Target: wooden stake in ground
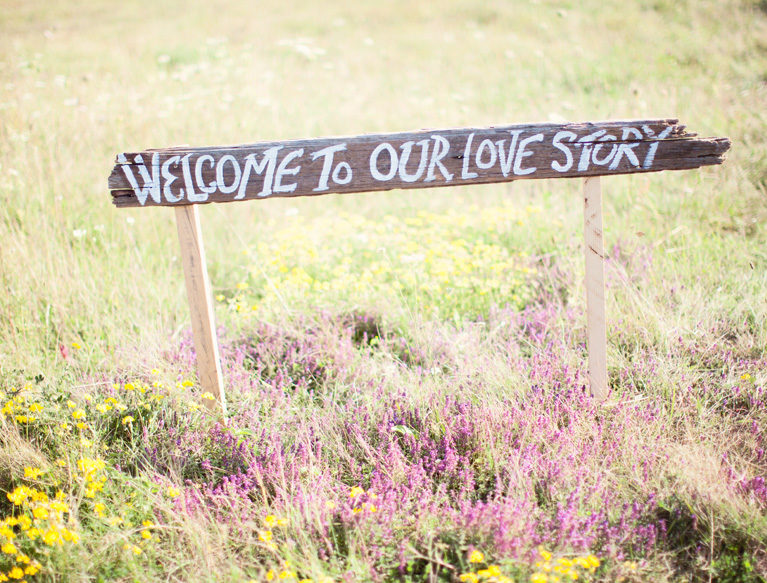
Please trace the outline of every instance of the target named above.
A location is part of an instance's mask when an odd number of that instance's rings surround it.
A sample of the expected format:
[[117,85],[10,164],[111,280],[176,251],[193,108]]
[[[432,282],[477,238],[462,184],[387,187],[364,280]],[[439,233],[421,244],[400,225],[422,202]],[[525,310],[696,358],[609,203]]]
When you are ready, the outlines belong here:
[[213,307],[197,205],[182,205],[175,209],[181,256],[184,270],[197,360],[198,375],[203,391],[211,394],[215,397],[215,401],[204,399],[209,408],[215,409],[219,403],[222,412],[226,414],[226,404],[223,386],[218,346],[215,330]]
[[599,177],[591,177],[584,180],[584,221],[585,243],[585,281],[587,301],[587,326],[590,390],[593,397],[602,401],[607,397],[606,340],[605,293],[604,276],[604,249],[603,244],[601,186]]

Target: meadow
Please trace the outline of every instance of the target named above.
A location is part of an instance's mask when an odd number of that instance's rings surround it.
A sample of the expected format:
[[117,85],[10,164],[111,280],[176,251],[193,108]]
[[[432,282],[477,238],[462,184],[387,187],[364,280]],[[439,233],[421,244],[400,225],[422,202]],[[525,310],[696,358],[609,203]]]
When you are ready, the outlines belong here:
[[[767,443],[767,4],[756,0],[471,2],[274,2],[0,0],[0,581],[314,581],[461,581],[466,582],[767,581]],[[197,381],[187,302],[172,209],[114,209],[106,183],[117,153],[183,144],[208,145],[511,123],[676,117],[702,136],[728,136],[734,143],[723,166],[698,170],[603,178],[610,397],[602,404],[588,397],[581,180],[525,181],[496,185],[257,201],[200,207],[229,407],[225,420],[212,413]]]

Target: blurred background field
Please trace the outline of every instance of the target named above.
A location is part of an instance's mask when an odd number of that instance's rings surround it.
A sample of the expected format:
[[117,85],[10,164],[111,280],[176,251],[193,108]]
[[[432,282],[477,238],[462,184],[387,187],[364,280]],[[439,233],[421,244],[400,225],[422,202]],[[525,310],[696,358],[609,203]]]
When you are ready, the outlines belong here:
[[[205,558],[184,568],[236,581],[298,571],[318,580],[454,579],[472,572],[468,557],[477,548],[504,568],[499,576],[532,577],[539,544],[566,558],[599,556],[600,569],[584,566],[581,578],[764,580],[767,575],[767,462],[764,456],[767,294],[767,6],[759,1],[513,2],[192,2],[0,1],[0,389],[11,402],[21,388],[49,411],[34,428],[5,412],[2,488],[37,483],[23,472],[26,465],[50,466],[49,496],[56,481],[77,485],[77,471],[54,479],[55,461],[69,452],[71,468],[101,446],[109,478],[102,503],[117,508],[120,488],[135,488],[147,520],[168,525],[153,554],[124,551],[121,525],[100,524],[89,500],[70,504],[68,523],[81,537],[70,557],[31,544],[48,580],[182,579],[183,551]],[[169,433],[198,432],[205,444],[194,455],[220,459],[220,428],[189,403],[199,403],[189,349],[189,318],[171,209],[113,209],[106,182],[117,152],[183,144],[208,145],[463,126],[675,117],[703,136],[727,136],[734,142],[725,165],[698,171],[603,178],[608,290],[608,363],[615,408],[603,413],[632,452],[657,451],[605,462],[585,446],[597,411],[581,395],[585,379],[581,182],[568,180],[282,200],[203,206],[200,212],[232,400],[231,432],[256,456],[277,433],[294,446],[312,419],[324,420],[313,438],[334,453],[301,467],[293,487],[265,486],[249,498],[261,513],[291,515],[291,533],[273,550],[251,523],[223,531],[213,491],[237,473],[224,463],[212,470],[173,464],[140,444]],[[439,498],[455,486],[432,475],[434,494],[412,524],[395,510],[406,498],[402,476],[376,483],[387,461],[345,443],[356,414],[363,431],[392,416],[393,443],[416,460],[418,435],[444,438],[465,404],[488,416],[488,427],[468,431],[480,445],[461,454],[476,473],[471,491]],[[619,528],[587,538],[584,524],[491,534],[467,518],[479,502],[537,498],[539,512],[557,514],[581,482],[603,493],[582,498],[579,517],[604,505],[612,529],[625,503],[639,505],[635,539],[620,541]],[[314,478],[324,497],[377,484],[395,530],[366,548],[371,533],[319,502],[294,502]],[[554,473],[544,456],[514,480],[504,473],[513,443],[549,447],[533,432],[503,433],[526,422],[505,417],[527,406],[553,424],[540,430],[555,443],[570,428],[561,453],[583,444],[584,475],[571,460]],[[125,393],[125,383],[152,386],[164,396],[140,406],[143,433],[123,419],[137,412],[88,409]],[[182,499],[191,517],[173,523],[171,508]],[[153,486],[166,483],[185,492],[164,499]],[[436,518],[443,512],[460,535],[445,535]],[[91,426],[76,428],[71,412],[82,408]],[[640,427],[625,410],[642,406],[646,426]],[[410,409],[411,425],[387,408]],[[176,396],[184,380],[195,398]],[[510,486],[531,475],[528,491]],[[247,456],[233,465],[243,471],[253,465]],[[342,546],[332,530],[347,532]],[[653,477],[638,478],[645,463]]]

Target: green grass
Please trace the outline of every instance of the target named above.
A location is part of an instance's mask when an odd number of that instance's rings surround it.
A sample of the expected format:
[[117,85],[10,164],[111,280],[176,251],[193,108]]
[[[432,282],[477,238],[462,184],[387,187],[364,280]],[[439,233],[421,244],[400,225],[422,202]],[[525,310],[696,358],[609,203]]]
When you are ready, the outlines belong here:
[[[202,432],[210,425],[173,387],[195,373],[183,356],[190,321],[171,209],[114,209],[106,183],[117,152],[182,144],[203,145],[540,121],[677,117],[702,136],[729,136],[734,144],[724,165],[697,171],[603,178],[608,290],[608,366],[614,397],[655,403],[664,424],[627,432],[629,446],[656,444],[670,465],[644,481],[625,452],[619,475],[607,477],[621,499],[661,492],[669,523],[667,542],[638,559],[638,574],[603,549],[606,561],[596,579],[758,581],[767,577],[765,508],[723,486],[722,455],[747,478],[767,475],[748,423],[764,423],[764,410],[741,411],[729,392],[749,373],[747,392],[764,387],[767,338],[767,11],[762,1],[636,2],[611,6],[601,2],[372,2],[342,3],[64,2],[0,0],[0,389],[9,399],[22,386],[46,406],[45,431],[3,424],[0,487],[6,492],[23,482],[24,466],[53,467],[46,488],[81,488],[76,474],[55,468],[55,459],[84,453],[75,433],[62,435],[53,428],[69,415],[67,399],[84,407],[114,383],[161,381],[168,398],[94,424],[92,437],[109,463],[103,500],[114,508],[133,492],[132,523],[173,511],[151,474],[124,464],[142,453],[140,433],[126,434],[120,418],[145,410],[141,427],[160,441],[171,416]],[[585,368],[581,182],[561,180],[431,190],[287,199],[200,208],[218,321],[228,342],[264,337],[285,349],[265,357],[261,389],[282,361],[294,362],[295,402],[260,400],[231,379],[232,408],[271,414],[274,431],[285,419],[307,424],[314,415],[342,427],[351,415],[337,406],[377,407],[403,392],[414,410],[433,410],[435,400],[453,396],[502,410],[556,381],[537,381],[516,365],[542,349],[498,309],[551,305],[550,342],[562,342],[561,363],[576,371]],[[257,530],[240,530],[202,515],[169,519],[165,537],[140,556],[123,552],[123,539],[140,535],[98,522],[91,508],[77,517],[82,550],[47,554],[39,580],[195,580],[204,570],[226,581],[260,577],[282,563],[258,546]],[[322,537],[307,529],[279,552],[305,573],[373,577],[365,546],[369,531],[349,531],[345,559],[318,555]],[[479,531],[430,537],[420,525],[408,554],[413,581],[445,562],[457,567]],[[340,469],[352,467],[344,433],[321,432]],[[523,581],[532,565],[498,550],[496,560]],[[489,444],[488,457],[475,462],[493,477],[505,458]],[[338,352],[335,332],[345,326],[354,334],[352,354]],[[308,338],[317,353],[292,355],[288,346]],[[185,469],[197,481],[220,479],[196,467]],[[349,472],[337,481],[350,486],[359,476]],[[296,525],[306,509],[288,508]],[[234,427],[247,442],[251,426]],[[316,389],[305,395],[301,378]]]

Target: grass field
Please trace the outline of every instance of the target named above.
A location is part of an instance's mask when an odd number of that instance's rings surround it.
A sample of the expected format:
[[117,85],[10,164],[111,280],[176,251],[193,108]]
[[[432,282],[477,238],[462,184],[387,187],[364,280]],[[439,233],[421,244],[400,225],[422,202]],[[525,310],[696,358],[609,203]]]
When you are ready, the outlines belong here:
[[[767,30],[767,7],[763,1],[509,2],[328,2],[141,2],[0,0],[0,491],[0,580],[51,581],[710,581],[767,581]],[[198,384],[173,212],[165,208],[116,210],[106,184],[116,153],[182,144],[205,145],[464,126],[676,116],[701,136],[727,136],[734,142],[725,165],[694,171],[604,178],[610,400],[600,405],[587,397],[581,181],[568,180],[263,201],[200,208],[230,407],[225,424],[210,414]]]

